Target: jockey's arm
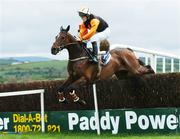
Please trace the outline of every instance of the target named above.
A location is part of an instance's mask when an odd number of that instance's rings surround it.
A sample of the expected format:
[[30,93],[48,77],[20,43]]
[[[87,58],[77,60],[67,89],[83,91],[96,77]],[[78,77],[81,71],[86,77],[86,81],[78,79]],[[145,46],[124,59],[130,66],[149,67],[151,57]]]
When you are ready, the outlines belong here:
[[85,26],[83,22],[80,26],[79,24],[79,36],[82,41],[82,37],[88,33],[88,30]]
[[90,23],[91,25],[90,31],[85,35],[83,36],[82,37],[83,40],[88,40],[95,34],[97,29],[100,22],[98,19],[92,19]]

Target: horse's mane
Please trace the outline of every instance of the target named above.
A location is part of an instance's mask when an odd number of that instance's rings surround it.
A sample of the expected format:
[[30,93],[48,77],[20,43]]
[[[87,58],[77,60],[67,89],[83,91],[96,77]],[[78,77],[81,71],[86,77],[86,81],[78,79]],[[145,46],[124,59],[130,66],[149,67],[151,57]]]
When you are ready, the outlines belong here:
[[67,31],[68,36],[72,39],[70,40],[77,41],[77,37],[75,36],[74,36],[68,32]]

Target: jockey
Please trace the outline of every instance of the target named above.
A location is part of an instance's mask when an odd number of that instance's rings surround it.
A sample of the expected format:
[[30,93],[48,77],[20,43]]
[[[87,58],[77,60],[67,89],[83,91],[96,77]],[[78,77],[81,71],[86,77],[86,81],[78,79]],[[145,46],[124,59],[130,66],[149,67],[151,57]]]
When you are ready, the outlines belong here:
[[105,20],[104,21],[101,17],[91,14],[89,8],[83,7],[77,12],[83,21],[81,25],[79,25],[79,36],[82,41],[84,41],[84,40],[92,43],[93,51],[93,61],[96,63],[98,63],[97,54],[98,56],[98,50],[97,43],[98,43],[102,40],[107,39],[109,37],[110,31],[109,27]]

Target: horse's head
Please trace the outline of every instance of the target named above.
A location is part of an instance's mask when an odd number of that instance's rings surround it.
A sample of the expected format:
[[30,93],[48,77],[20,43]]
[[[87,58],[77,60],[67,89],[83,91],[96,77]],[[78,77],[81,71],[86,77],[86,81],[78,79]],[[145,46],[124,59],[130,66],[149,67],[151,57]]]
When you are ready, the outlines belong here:
[[60,51],[63,50],[66,45],[71,42],[71,39],[70,39],[68,31],[69,31],[70,27],[68,24],[68,27],[65,29],[64,30],[62,26],[61,25],[60,32],[55,38],[55,41],[52,46],[51,51],[52,54],[55,55]]

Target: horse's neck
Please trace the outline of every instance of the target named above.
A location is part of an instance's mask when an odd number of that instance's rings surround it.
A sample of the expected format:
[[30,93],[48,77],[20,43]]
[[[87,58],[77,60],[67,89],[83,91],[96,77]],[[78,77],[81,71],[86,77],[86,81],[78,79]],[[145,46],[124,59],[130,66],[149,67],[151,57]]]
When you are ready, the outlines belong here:
[[73,59],[78,58],[85,56],[87,56],[87,55],[84,49],[83,50],[83,46],[81,46],[79,42],[73,37],[74,38],[71,38],[69,43],[73,43],[72,44],[66,47],[68,51],[69,55],[69,59]]
[[69,55],[69,59],[73,59],[78,58],[85,56],[86,56],[86,54],[83,50],[83,49],[78,43],[77,41],[77,44],[72,44],[67,48]]

